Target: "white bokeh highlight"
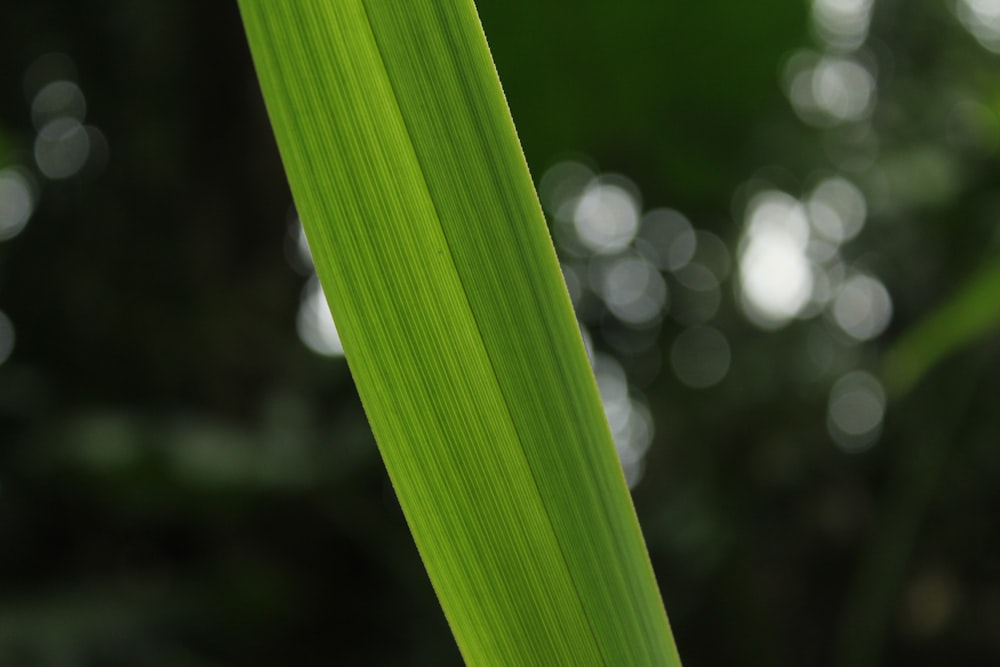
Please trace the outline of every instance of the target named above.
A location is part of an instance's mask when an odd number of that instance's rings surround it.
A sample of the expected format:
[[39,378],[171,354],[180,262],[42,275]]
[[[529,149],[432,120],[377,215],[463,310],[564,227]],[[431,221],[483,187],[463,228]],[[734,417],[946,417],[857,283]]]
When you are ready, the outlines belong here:
[[841,449],[848,452],[858,452],[869,448],[876,443],[881,434],[885,413],[886,397],[883,387],[875,377],[864,371],[853,371],[842,376],[832,387],[829,396],[827,410],[827,426],[830,436]]

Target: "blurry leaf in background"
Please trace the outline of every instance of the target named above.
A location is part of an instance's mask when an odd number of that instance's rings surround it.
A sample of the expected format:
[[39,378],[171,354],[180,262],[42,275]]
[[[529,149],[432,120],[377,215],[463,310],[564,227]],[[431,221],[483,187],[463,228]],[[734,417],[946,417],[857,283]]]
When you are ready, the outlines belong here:
[[579,151],[598,160],[607,170],[626,173],[644,189],[653,188],[661,204],[710,210],[729,198],[731,188],[758,164],[760,152],[772,149],[769,138],[756,136],[752,126],[773,111],[776,100],[774,65],[803,39],[808,3],[766,0],[752,4],[717,0],[693,3],[628,0],[610,3],[585,0],[570,7],[558,2],[536,2],[531,5],[531,20],[525,20],[524,7],[518,3],[489,1],[480,3],[479,9],[525,151],[536,179],[555,158]]
[[955,293],[901,335],[886,354],[883,363],[883,373],[888,388],[893,398],[902,398],[935,367],[964,348],[976,344],[1000,327],[1000,260],[994,260],[985,268],[974,274],[958,287]]

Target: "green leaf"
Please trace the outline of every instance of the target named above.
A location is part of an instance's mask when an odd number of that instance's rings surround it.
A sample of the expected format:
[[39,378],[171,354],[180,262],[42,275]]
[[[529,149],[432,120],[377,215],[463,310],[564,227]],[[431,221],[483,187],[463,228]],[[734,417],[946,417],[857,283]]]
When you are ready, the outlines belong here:
[[679,665],[679,660],[570,303],[475,8],[470,0],[299,0],[239,0],[250,47],[291,188],[364,406],[413,536],[466,662],[475,665]]
[[886,355],[883,364],[883,376],[890,394],[898,399],[906,394],[929,372],[948,357],[962,348],[973,344],[1000,327],[1000,264],[994,261],[974,275],[950,298],[903,334]]

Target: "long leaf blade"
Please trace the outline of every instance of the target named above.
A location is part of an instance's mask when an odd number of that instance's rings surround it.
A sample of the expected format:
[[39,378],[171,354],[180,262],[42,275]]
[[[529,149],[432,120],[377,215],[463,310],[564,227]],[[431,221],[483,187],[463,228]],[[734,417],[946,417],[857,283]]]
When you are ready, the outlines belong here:
[[901,398],[915,387],[923,378],[948,357],[986,337],[1000,327],[1000,265],[994,259],[962,284],[957,292],[903,333],[887,353],[883,361],[883,375],[890,393],[895,398]]
[[293,193],[366,411],[413,535],[465,659],[472,665],[661,665],[680,664],[555,257],[473,5],[467,0],[284,2],[241,0],[240,4],[256,68]]

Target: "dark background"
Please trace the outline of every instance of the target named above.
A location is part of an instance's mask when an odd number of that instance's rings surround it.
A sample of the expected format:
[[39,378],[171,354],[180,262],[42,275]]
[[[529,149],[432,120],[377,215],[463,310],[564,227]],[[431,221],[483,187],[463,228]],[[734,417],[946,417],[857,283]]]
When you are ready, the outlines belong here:
[[[875,1],[869,22],[831,21],[822,7],[866,8],[867,2],[738,1],[521,3],[481,0],[479,10],[535,182],[559,161],[574,160],[630,193],[641,211],[670,206],[722,241],[732,262],[700,258],[714,273],[717,310],[693,320],[671,306],[689,298],[680,273],[660,272],[671,296],[651,322],[623,324],[593,289],[580,292],[581,316],[609,378],[622,369],[631,403],[650,416],[656,433],[632,448],[633,494],[682,657],[694,665],[1000,665],[1000,564],[996,520],[1000,506],[1000,342],[991,328],[966,336],[964,327],[1000,304],[993,280],[964,312],[945,308],[1000,257],[1000,57],[988,17],[976,24],[970,3]],[[396,504],[342,357],[318,355],[304,344],[295,325],[310,272],[297,255],[293,209],[255,81],[235,2],[34,0],[0,9],[0,273],[0,666],[451,665],[461,661]],[[838,245],[830,270],[871,276],[891,295],[891,317],[860,338],[838,320],[833,301],[771,323],[746,316],[738,277],[753,194],[783,192],[800,201],[832,174],[856,184],[868,205],[861,234]],[[850,107],[864,86],[852,79],[816,109],[790,102],[795,64],[822,57],[861,64],[873,85],[865,108]],[[930,316],[944,323],[907,359],[929,368],[907,392],[887,379],[884,362]],[[885,387],[853,394],[850,415],[876,413],[868,431],[847,438],[835,423],[838,380],[860,370]],[[727,363],[712,381],[673,362],[672,352],[693,323],[695,350],[724,338]],[[560,243],[567,269],[585,277],[603,260]],[[71,96],[37,99],[44,86],[61,81],[78,85]]]

